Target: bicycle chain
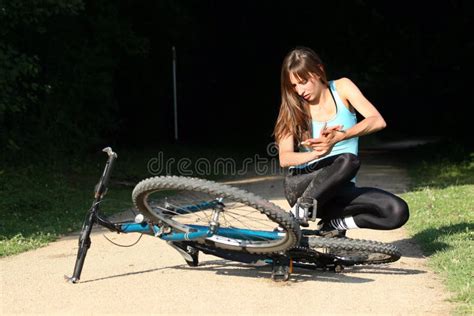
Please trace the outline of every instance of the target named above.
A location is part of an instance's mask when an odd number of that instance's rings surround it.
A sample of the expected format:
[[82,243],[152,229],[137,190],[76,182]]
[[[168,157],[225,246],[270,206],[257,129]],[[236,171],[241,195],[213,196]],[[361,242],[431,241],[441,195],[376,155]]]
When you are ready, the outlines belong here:
[[[294,251],[298,252],[296,258],[301,262],[312,262],[306,259],[309,253],[313,259],[314,257],[315,259],[319,257],[319,254],[315,251],[309,247],[301,246],[297,246],[292,248],[288,251],[288,256],[289,254],[290,258],[293,258],[292,253],[292,251]],[[300,252],[301,254],[302,255],[298,256]],[[301,258],[303,260],[300,260],[300,256]]]

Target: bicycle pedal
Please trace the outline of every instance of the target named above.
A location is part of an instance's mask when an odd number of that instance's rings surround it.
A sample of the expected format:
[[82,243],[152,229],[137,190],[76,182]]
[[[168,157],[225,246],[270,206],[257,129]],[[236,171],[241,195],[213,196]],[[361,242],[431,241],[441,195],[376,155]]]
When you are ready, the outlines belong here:
[[289,280],[290,272],[290,268],[287,266],[277,266],[273,268],[271,279],[277,282],[287,281]]
[[292,270],[291,263],[289,259],[290,258],[283,257],[281,258],[274,258],[272,261],[272,272],[271,277],[273,281],[279,282],[284,281],[288,281]]

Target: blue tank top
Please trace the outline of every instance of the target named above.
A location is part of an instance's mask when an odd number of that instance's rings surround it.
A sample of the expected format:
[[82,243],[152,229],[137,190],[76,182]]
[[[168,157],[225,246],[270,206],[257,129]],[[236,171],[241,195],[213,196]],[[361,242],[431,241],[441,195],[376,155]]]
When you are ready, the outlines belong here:
[[[335,116],[326,122],[322,121],[312,120],[312,138],[318,138],[321,130],[325,124],[328,127],[339,125],[343,126],[342,130],[349,129],[357,123],[356,113],[352,113],[345,105],[339,96],[336,90],[334,81],[329,81],[329,88],[336,105],[336,112]],[[328,157],[344,153],[351,153],[358,156],[358,137],[354,137],[349,139],[341,141],[335,144],[329,154],[321,158],[316,159],[303,164],[291,167],[289,168],[303,168],[315,162]],[[310,151],[309,147],[299,146],[299,151]]]

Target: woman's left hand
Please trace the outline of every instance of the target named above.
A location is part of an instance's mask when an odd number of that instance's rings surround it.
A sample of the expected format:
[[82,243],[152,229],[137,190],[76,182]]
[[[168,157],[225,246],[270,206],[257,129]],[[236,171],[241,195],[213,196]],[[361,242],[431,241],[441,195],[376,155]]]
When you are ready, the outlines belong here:
[[315,151],[319,152],[323,156],[324,156],[331,152],[332,148],[335,144],[343,139],[340,135],[344,133],[341,132],[342,126],[338,125],[336,126],[328,127],[321,131],[319,138],[312,139],[308,140],[310,147]]
[[325,128],[320,132],[320,138],[326,139],[327,142],[332,142],[334,146],[334,144],[341,140],[341,139],[337,137],[340,136],[340,133],[343,133],[341,125],[335,125],[337,126],[333,126]]

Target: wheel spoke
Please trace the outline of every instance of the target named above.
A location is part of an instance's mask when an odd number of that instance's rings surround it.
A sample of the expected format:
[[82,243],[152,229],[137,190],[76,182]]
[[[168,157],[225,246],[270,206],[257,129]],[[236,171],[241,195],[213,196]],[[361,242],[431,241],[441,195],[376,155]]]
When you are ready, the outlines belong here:
[[[216,247],[227,249],[257,253],[267,253],[283,251],[297,244],[299,233],[299,227],[294,219],[279,207],[245,191],[210,181],[200,179],[181,177],[156,177],[144,180],[136,186],[132,195],[136,206],[150,219],[164,222],[170,227],[182,231],[191,231],[191,229],[210,229],[210,225],[213,219],[218,219],[218,228],[212,236],[206,238]],[[284,232],[275,232],[273,228],[282,227]],[[196,242],[204,242],[204,239],[197,239]],[[223,209],[218,206],[222,202]]]

